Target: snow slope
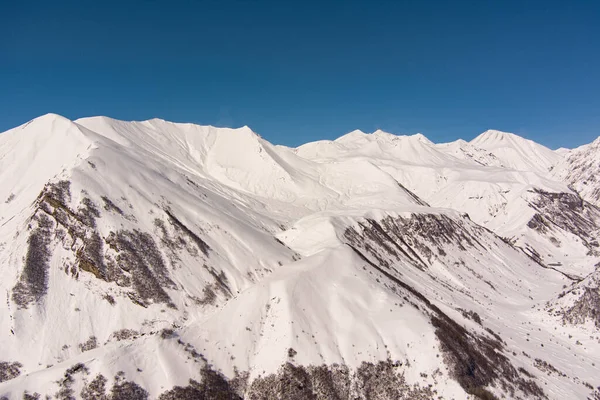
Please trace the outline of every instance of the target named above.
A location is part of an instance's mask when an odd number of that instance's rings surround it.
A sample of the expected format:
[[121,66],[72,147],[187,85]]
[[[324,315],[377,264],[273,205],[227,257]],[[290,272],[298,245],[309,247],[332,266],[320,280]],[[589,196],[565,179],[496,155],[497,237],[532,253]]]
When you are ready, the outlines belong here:
[[545,174],[550,171],[555,164],[561,159],[561,155],[539,144],[511,133],[504,132],[493,130],[489,130],[474,138],[470,143],[475,146],[482,148],[491,152],[504,163],[505,166],[513,169],[538,172],[538,173]]
[[594,395],[600,363],[595,293],[600,212],[560,182],[523,162],[525,155],[537,154],[545,162],[556,162],[538,145],[510,137],[510,147],[461,142],[437,146],[422,135],[398,136],[379,131],[370,135],[356,130],[336,140],[310,143],[295,149],[270,144],[248,128],[230,129],[154,120],[130,123],[99,116],[72,121],[56,115],[46,115],[0,135],[0,234],[0,290],[7,295],[0,314],[0,397],[20,399],[26,393],[62,399],[286,398],[359,399],[506,397],[511,398],[582,398]]
[[584,198],[591,203],[600,207],[600,137],[591,143],[572,150],[557,164],[556,168],[552,171],[553,177],[566,182]]

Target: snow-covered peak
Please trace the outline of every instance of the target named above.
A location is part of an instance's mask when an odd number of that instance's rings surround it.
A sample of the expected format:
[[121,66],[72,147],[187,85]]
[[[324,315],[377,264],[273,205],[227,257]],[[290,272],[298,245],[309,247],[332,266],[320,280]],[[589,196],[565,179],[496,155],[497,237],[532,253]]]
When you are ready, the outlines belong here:
[[69,174],[70,170],[84,159],[95,144],[97,138],[92,134],[66,118],[56,114],[47,114],[30,121],[20,126],[0,134],[0,198],[5,198],[12,196],[20,196],[23,201],[33,201],[43,186],[48,180]]
[[357,129],[345,134],[334,140],[335,142],[344,144],[345,143],[349,143],[354,142],[358,140],[364,140],[369,134]]
[[494,130],[488,130],[473,139],[470,143],[477,147],[482,148],[491,152],[508,168],[526,171],[534,171],[539,173],[546,174],[560,161],[561,156],[550,149],[533,141],[511,133]]
[[571,149],[562,147],[555,150],[554,151],[558,154],[564,157],[565,157],[573,150]]
[[513,140],[525,139],[513,133],[496,130],[490,129],[482,133],[472,140],[472,143],[476,144],[477,143],[481,144],[488,143],[493,144],[500,143],[508,141]]
[[434,143],[430,140],[424,135],[420,133],[418,133],[411,136],[412,137],[418,140],[427,144],[433,145]]

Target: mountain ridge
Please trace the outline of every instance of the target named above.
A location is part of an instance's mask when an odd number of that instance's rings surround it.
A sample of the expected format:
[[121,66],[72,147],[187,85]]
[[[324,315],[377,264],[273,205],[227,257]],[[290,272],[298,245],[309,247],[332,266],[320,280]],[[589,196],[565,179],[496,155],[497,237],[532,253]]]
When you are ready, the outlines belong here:
[[272,145],[246,127],[235,130],[153,120],[132,123],[99,116],[72,121],[49,114],[0,135],[0,237],[0,289],[8,296],[0,317],[3,342],[0,363],[0,397],[21,398],[25,392],[64,398],[215,398],[215,386],[230,398],[357,398],[361,399],[498,397],[559,398],[594,396],[599,363],[594,293],[599,259],[600,211],[543,168],[523,169],[523,154],[546,155],[535,146],[498,154],[463,140],[449,145],[434,144],[421,135],[398,136],[379,131],[371,134],[355,131],[343,140],[317,142],[294,148]]

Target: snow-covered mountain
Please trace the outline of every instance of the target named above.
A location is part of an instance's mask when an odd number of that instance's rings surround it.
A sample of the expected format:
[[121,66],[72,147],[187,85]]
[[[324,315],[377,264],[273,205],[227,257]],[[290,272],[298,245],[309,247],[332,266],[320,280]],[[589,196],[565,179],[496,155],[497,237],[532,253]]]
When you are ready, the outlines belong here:
[[572,150],[564,154],[564,158],[557,164],[553,171],[553,176],[557,179],[565,181],[585,199],[596,206],[600,207],[600,137],[591,143]]
[[489,130],[474,138],[470,143],[475,146],[488,150],[503,162],[505,166],[513,169],[546,173],[559,161],[561,157],[560,153],[555,152],[542,145],[514,134],[495,130]]
[[[272,145],[248,128],[230,129],[162,121],[126,122],[100,117],[71,120],[50,113],[0,135],[0,289],[7,295],[0,316],[0,398],[113,399],[278,399],[581,398],[599,396],[600,350],[598,308],[600,209],[579,197],[575,174],[555,175],[557,168],[570,169],[562,155],[512,134],[488,131],[471,142],[434,144],[422,135],[398,136],[380,131],[368,134],[356,130],[336,140],[310,143],[295,149]],[[579,149],[566,153],[569,160]]]

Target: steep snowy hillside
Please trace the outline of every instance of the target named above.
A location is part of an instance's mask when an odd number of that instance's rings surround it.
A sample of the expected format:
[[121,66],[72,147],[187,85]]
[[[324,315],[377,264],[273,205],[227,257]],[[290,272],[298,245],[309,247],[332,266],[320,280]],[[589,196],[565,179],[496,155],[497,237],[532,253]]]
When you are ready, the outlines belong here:
[[344,399],[581,398],[598,396],[600,349],[597,326],[597,275],[600,211],[562,184],[535,170],[518,170],[519,159],[464,142],[437,146],[421,135],[397,136],[379,131],[369,135],[357,130],[335,141],[313,142],[295,149],[272,145],[246,127],[235,130],[162,121],[125,122],[99,116],[72,121],[51,113],[0,135],[0,290],[7,295],[0,310],[0,398],[115,399]]
[[600,207],[600,137],[593,142],[572,150],[565,157],[556,167],[552,172],[554,177],[567,183],[585,199],[596,206]]

